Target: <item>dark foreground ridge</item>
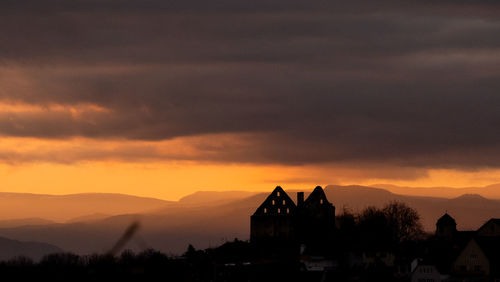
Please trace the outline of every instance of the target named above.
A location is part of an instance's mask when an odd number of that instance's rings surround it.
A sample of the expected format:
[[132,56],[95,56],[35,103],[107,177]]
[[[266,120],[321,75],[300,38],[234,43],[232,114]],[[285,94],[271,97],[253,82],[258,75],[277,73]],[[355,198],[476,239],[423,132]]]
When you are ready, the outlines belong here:
[[[191,244],[182,256],[169,256],[154,250],[149,250],[136,254],[130,251],[112,252],[105,255],[80,256],[68,253],[47,255],[38,262],[22,257],[0,263],[0,272],[5,279],[20,281],[42,280],[47,281],[424,281],[498,281],[500,277],[500,219],[491,219],[476,231],[458,231],[455,219],[447,213],[437,220],[435,234],[425,234],[422,229],[417,212],[402,202],[391,202],[382,208],[368,207],[357,215],[345,210],[336,216],[334,204],[330,203],[321,187],[316,187],[306,199],[303,192],[299,192],[295,203],[279,185],[263,202],[251,217],[251,241],[233,240],[213,249],[197,250]],[[113,249],[119,250],[121,245]]]

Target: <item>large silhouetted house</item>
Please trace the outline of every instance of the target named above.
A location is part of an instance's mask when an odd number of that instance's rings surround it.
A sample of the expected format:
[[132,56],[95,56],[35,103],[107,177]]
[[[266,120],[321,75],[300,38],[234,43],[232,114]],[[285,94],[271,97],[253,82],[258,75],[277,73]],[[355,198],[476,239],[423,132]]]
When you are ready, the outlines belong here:
[[297,202],[295,203],[279,185],[274,190],[257,209],[251,217],[251,243],[274,243],[279,242],[304,244],[308,246],[321,245],[325,245],[333,239],[335,228],[335,207],[328,201],[322,188],[318,185],[308,197],[304,200],[304,192],[297,192]]

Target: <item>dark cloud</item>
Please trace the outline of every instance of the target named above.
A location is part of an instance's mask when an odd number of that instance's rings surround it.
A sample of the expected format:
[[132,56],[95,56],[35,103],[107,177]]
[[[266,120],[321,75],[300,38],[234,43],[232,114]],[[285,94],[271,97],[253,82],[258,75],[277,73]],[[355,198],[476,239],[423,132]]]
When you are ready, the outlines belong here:
[[500,53],[500,5],[495,1],[229,1],[1,1],[0,6],[0,100],[39,105],[95,105],[108,110],[103,112],[87,111],[76,117],[68,111],[6,112],[0,114],[0,134],[7,136],[50,138],[67,138],[75,136],[140,140],[158,140],[218,133],[249,134],[253,139],[241,146],[222,147],[206,158],[219,161],[294,164],[321,163],[372,163],[383,162],[412,167],[448,167],[471,168],[500,166],[500,130],[500,83],[499,77]]

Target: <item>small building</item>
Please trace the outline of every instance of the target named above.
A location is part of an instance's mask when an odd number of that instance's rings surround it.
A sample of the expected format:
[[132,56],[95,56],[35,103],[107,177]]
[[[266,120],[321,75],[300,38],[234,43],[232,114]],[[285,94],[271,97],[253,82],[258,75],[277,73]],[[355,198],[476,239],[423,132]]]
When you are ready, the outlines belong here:
[[413,270],[411,276],[411,282],[439,282],[443,281],[449,277],[441,274],[438,270],[435,265],[419,261]]
[[389,251],[378,251],[374,252],[363,252],[362,255],[362,264],[364,268],[367,268],[371,266],[395,267],[395,262],[396,258],[395,254]]
[[300,262],[302,266],[302,270],[305,271],[322,272],[335,270],[338,266],[337,262],[335,260],[324,258],[326,257],[320,256],[305,256],[300,259]]
[[461,281],[500,281],[500,237],[496,236],[478,236],[472,238],[456,259],[453,265],[454,276]]
[[479,244],[477,238],[472,238],[465,247],[460,253],[456,259],[453,264],[453,273],[460,276],[488,276],[490,273],[490,263],[489,259],[484,251]]

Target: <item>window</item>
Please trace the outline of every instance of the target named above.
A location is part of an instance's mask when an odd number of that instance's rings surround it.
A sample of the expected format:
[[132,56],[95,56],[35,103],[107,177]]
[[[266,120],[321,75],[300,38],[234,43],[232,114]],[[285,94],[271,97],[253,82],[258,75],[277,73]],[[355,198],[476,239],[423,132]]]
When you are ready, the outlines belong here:
[[287,215],[288,214],[290,213],[290,209],[288,207],[286,210]]
[[275,205],[275,200],[272,200],[272,205]]
[[277,194],[278,198],[280,196],[280,192],[278,190]]
[[267,208],[264,208],[264,213],[267,213]]
[[278,213],[281,213],[281,211],[279,207],[278,209]]
[[320,204],[323,204],[323,199],[320,199]]
[[282,202],[283,205],[286,205],[286,203],[284,199]]

